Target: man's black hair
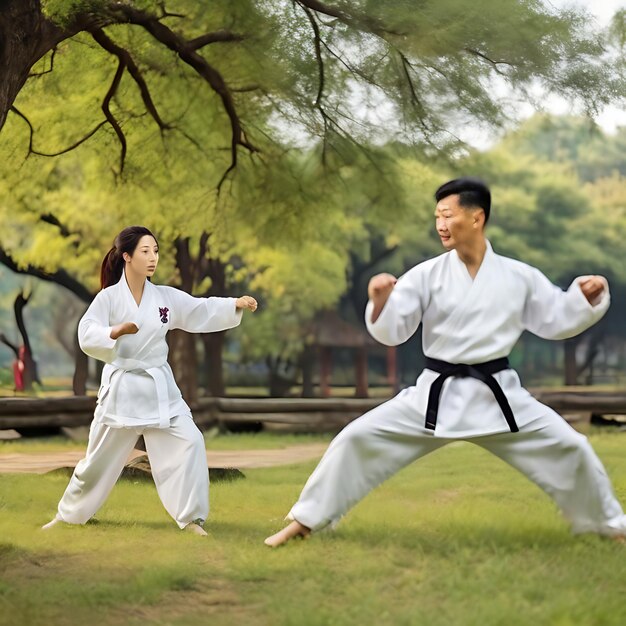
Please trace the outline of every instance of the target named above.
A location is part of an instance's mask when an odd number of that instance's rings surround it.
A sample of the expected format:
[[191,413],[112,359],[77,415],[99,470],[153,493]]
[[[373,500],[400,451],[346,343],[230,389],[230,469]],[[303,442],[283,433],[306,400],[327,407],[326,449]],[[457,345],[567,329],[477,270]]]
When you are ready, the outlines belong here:
[[435,198],[437,202],[451,195],[459,194],[459,205],[465,208],[471,208],[478,207],[483,209],[485,216],[485,222],[486,224],[490,216],[491,202],[491,193],[487,185],[481,179],[470,177],[462,177],[447,182],[439,187],[435,193]]

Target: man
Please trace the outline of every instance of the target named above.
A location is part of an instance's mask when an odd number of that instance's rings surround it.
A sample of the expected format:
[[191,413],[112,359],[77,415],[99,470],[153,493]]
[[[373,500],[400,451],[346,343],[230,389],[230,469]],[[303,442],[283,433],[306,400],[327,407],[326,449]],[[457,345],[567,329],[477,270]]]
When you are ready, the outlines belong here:
[[397,345],[407,340],[422,323],[426,367],[413,386],[348,425],[332,442],[288,516],[293,522],[264,542],[273,548],[298,535],[304,536],[334,524],[367,493],[408,464],[450,442],[461,439],[480,445],[525,474],[556,501],[575,532],[593,532],[616,537],[626,536],[626,519],[603,467],[585,437],[572,429],[559,415],[533,398],[521,385],[517,374],[509,367],[507,357],[524,329],[550,340],[575,336],[598,321],[608,309],[610,298],[607,280],[599,276],[577,277],[566,292],[551,284],[542,273],[526,264],[495,254],[483,232],[491,210],[491,192],[481,180],[463,177],[442,185],[436,192],[436,229],[447,252],[414,267],[398,280],[388,273],[375,276],[369,281],[366,323],[371,335],[385,345]]

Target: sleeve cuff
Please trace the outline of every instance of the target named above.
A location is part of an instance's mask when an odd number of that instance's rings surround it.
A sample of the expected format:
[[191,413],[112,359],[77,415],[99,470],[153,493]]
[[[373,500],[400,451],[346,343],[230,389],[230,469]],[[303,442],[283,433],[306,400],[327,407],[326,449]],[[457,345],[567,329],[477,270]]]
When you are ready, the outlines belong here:
[[102,347],[106,349],[112,349],[115,347],[117,340],[110,337],[113,326],[108,326],[110,327],[105,327],[105,331],[102,343]]
[[368,301],[366,306],[365,315],[365,319],[366,327],[369,329],[373,326],[374,322],[371,322],[371,317],[373,310],[373,306],[374,306],[370,299]]
[[608,282],[605,277],[600,277],[604,285],[604,289],[602,292],[593,302],[589,302],[583,293],[579,285],[580,281],[590,277],[588,276],[580,276],[573,280],[567,293],[571,293],[573,298],[575,299],[577,308],[594,311],[605,310],[607,309],[610,303],[610,295]]
[[[243,314],[244,309],[238,309],[236,305],[237,298],[231,297],[227,297],[229,298],[224,298],[227,307],[230,307],[231,305],[228,301],[232,301],[232,310],[234,316],[233,318],[235,322],[233,326],[238,326],[241,322]],[[225,309],[226,311],[226,306]]]

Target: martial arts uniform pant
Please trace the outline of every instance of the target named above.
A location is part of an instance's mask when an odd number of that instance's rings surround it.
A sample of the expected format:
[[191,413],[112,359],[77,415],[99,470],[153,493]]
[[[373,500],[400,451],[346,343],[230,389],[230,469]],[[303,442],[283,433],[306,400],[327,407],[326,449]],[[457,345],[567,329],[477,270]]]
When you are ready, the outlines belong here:
[[202,434],[188,414],[172,418],[169,428],[113,428],[96,421],[92,423],[86,455],[77,465],[58,507],[57,518],[70,524],[84,524],[95,514],[105,501],[119,477],[139,435],[143,435],[154,481],[160,498],[166,510],[181,528],[194,521],[207,519],[209,510],[209,481],[205,446]]
[[[424,418],[404,400],[401,394],[352,422],[335,438],[306,484],[297,503],[293,507],[288,516],[315,531],[334,524],[370,491],[405,466],[456,439],[435,437],[433,431],[424,428]],[[465,439],[486,449],[520,471],[553,498],[571,524],[573,532],[595,532],[608,535],[626,534],[626,517],[614,495],[611,484],[602,464],[585,437],[578,433],[550,408],[539,405],[545,409],[543,415],[520,427],[520,432],[479,436]]]

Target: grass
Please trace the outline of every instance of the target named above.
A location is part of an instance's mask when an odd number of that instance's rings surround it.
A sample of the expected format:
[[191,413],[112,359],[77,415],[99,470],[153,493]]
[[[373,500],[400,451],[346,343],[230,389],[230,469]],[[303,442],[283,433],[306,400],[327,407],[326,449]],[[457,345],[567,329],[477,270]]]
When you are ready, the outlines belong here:
[[[0,475],[0,624],[72,626],[89,622],[105,626],[172,625],[281,625],[422,624],[430,626],[463,624],[552,625],[620,625],[626,623],[626,546],[594,536],[572,537],[548,497],[518,474],[474,445],[459,443],[447,447],[404,470],[361,502],[334,531],[272,551],[263,546],[262,538],[277,529],[315,464],[246,471],[247,480],[212,485],[209,539],[180,533],[162,508],[151,483],[121,481],[97,517],[98,523],[39,532],[37,527],[51,517],[67,479],[53,475]],[[623,433],[592,434],[592,442],[608,469],[621,500],[626,502],[626,462]],[[287,442],[281,435],[231,435],[223,444],[233,448],[281,446]],[[320,441],[293,436],[290,442]]]

